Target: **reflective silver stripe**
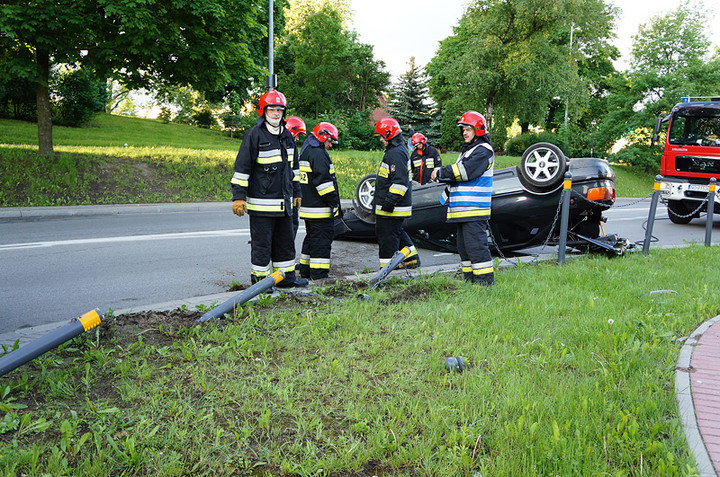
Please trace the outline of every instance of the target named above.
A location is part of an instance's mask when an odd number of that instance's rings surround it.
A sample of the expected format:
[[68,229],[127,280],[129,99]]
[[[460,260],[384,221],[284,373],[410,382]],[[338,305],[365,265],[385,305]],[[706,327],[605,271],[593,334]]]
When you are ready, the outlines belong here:
[[492,187],[476,186],[469,186],[462,184],[458,184],[454,189],[455,194],[460,194],[476,192],[487,193],[492,193]]
[[429,158],[431,159],[428,159],[427,163],[426,163],[428,168],[433,168],[435,167],[435,163],[433,158]]
[[299,162],[299,166],[301,170],[306,171],[312,171],[309,161],[302,160],[300,161]]
[[383,162],[381,164],[381,168],[388,169],[389,171],[389,165]]
[[300,171],[296,169],[293,169],[293,172],[294,176],[299,177],[300,175]]
[[332,214],[332,207],[308,207],[301,205],[299,212],[301,214]]
[[250,204],[261,205],[268,205],[266,206],[284,204],[284,199],[264,199],[260,198],[248,197],[247,201],[249,205]]
[[380,258],[379,261],[381,267],[385,266],[387,264],[391,261],[391,258],[386,258],[388,259],[382,258]]
[[243,173],[237,172],[235,172],[233,176],[233,178],[238,180],[241,181],[245,181],[249,180],[250,176],[251,175]]
[[421,165],[422,161],[422,159],[418,159],[418,160],[413,161],[413,165],[416,167],[419,167]]
[[491,259],[491,261],[482,262],[478,263],[474,263],[473,262],[472,267],[474,270],[488,268],[492,268],[494,264],[494,263]]
[[322,184],[318,185],[316,189],[321,196],[335,190],[334,185],[334,183],[330,181]]
[[276,269],[282,269],[292,267],[294,268],[295,262],[294,258],[293,260],[286,261],[280,262],[274,262],[272,263],[272,267]]
[[265,158],[277,156],[281,156],[281,152],[280,149],[272,149],[274,150],[263,151],[259,151],[258,156],[260,158]]
[[398,195],[403,195],[407,192],[408,188],[408,187],[401,184],[398,184],[392,183],[389,189],[390,192],[394,192],[400,194]]
[[252,272],[263,273],[269,273],[272,271],[272,267],[270,263],[269,263],[265,266],[261,266],[253,264],[251,264],[251,270]]
[[334,166],[331,162],[329,169],[330,174],[335,174]]

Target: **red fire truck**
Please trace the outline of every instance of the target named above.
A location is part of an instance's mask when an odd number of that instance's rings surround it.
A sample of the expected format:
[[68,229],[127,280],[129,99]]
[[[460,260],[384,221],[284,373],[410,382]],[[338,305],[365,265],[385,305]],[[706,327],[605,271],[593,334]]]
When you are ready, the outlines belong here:
[[[681,103],[674,106],[670,114],[658,117],[654,130],[653,143],[659,140],[659,134],[663,124],[669,121],[661,163],[661,174],[663,178],[660,185],[660,198],[667,204],[668,216],[672,222],[682,224],[688,223],[702,212],[707,210],[707,206],[703,202],[707,196],[710,179],[714,177],[720,181],[720,96],[716,97],[683,97]],[[716,194],[715,202],[720,204],[720,197]]]

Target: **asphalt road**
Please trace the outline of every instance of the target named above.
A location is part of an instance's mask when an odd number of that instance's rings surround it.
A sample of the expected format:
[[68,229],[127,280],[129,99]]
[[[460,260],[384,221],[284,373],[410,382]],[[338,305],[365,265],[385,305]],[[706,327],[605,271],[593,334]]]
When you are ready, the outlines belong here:
[[[225,292],[233,281],[249,285],[249,265],[250,257],[248,219],[232,216],[229,204],[210,203],[157,206],[116,206],[22,209],[0,209],[0,333],[37,325],[71,319],[97,307],[102,311],[138,308],[167,301]],[[333,245],[332,273],[339,276],[378,269],[377,244],[337,240]],[[643,222],[647,220],[649,200],[627,207],[617,207],[607,213],[606,233],[616,233],[634,242],[644,240]],[[672,246],[704,241],[705,219],[697,219],[685,226],[669,223],[664,206],[659,206],[654,232],[659,241],[652,246]],[[457,255],[420,250],[423,266],[459,262]],[[297,238],[298,251],[305,234],[302,225]],[[714,230],[717,244],[720,221],[716,220]],[[630,202],[621,199],[617,205]]]

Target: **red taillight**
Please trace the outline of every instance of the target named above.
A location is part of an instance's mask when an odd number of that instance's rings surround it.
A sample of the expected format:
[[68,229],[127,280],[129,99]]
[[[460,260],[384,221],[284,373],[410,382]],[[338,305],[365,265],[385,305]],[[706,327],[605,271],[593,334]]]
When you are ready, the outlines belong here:
[[587,199],[592,201],[609,200],[614,202],[615,198],[615,192],[614,188],[610,187],[597,187],[593,188],[590,188],[587,193],[586,196]]

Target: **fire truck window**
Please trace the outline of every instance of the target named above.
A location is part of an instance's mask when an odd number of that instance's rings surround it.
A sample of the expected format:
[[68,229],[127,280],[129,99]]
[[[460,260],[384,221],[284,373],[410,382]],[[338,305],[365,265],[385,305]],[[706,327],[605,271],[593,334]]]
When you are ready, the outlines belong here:
[[686,117],[679,116],[675,117],[672,123],[669,136],[669,144],[685,144],[687,140],[688,131],[687,130],[688,122]]

